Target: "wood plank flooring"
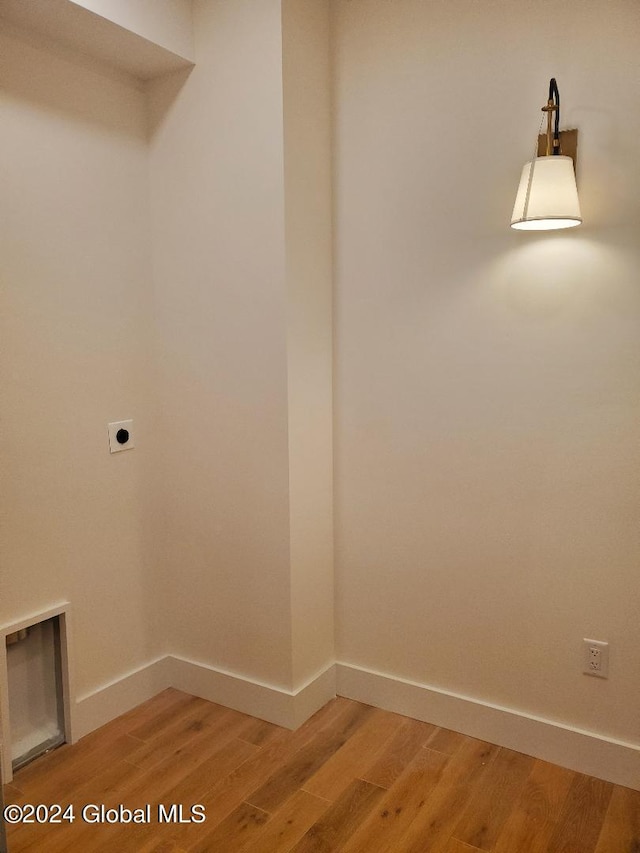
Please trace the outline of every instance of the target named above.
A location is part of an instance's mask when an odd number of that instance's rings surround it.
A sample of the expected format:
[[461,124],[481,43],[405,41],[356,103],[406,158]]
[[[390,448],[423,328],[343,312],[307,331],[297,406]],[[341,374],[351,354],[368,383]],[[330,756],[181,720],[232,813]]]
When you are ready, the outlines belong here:
[[[9,853],[75,851],[90,853],[433,853],[640,853],[640,793],[592,778],[450,731],[338,697],[293,732],[175,690],[169,689],[71,746],[64,746],[20,770],[4,791],[7,804],[73,804],[75,820],[52,824],[23,824],[8,827]],[[81,810],[90,803],[110,809],[142,809],[149,805],[149,823],[90,823],[97,809]],[[160,803],[172,820],[162,823],[158,810]]]

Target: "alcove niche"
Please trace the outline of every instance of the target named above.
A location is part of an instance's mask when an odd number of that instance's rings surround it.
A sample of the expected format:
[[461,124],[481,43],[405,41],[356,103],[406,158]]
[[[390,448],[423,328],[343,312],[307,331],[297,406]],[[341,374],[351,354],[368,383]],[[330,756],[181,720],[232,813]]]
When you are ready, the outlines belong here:
[[20,622],[3,627],[1,635],[0,658],[0,694],[2,698],[2,715],[3,768],[7,774],[9,768],[16,770],[35,758],[71,739],[71,684],[67,637],[68,631],[68,610],[63,606],[33,616]]
[[[47,131],[38,136],[31,124],[33,117],[46,117],[42,124],[62,129],[55,152],[47,148],[49,158],[40,177],[50,174],[49,189],[65,171],[59,160],[63,140],[89,141],[85,164],[93,163],[91,174],[100,174],[102,140],[116,140],[108,151],[115,161],[119,151],[144,144],[144,137],[136,138],[130,130],[145,112],[140,106],[146,96],[145,81],[167,76],[179,86],[194,66],[191,0],[157,3],[146,0],[0,0],[0,28],[7,71],[2,88],[15,112],[7,109],[7,121],[41,147]],[[3,543],[7,576],[21,577],[30,588],[27,595],[2,592],[3,615],[0,627],[0,742],[3,782],[11,781],[13,771],[41,753],[78,737],[74,727],[76,700],[70,650],[73,645],[68,602],[82,595],[83,584],[73,585],[73,559],[53,565],[39,557],[29,563],[31,551],[22,541],[15,550]],[[30,198],[24,185],[21,190],[30,238],[36,244],[37,211],[45,207],[43,183]],[[56,534],[71,548],[79,523],[75,509],[72,517],[60,513]],[[12,315],[19,341],[28,341],[34,334],[29,311],[16,310]],[[10,276],[27,301],[37,292],[37,286],[13,266]],[[56,292],[56,277],[51,263],[42,263],[39,293]],[[58,420],[52,412],[16,415],[36,430],[39,422]],[[58,487],[72,496],[79,494],[78,478],[72,488],[63,475],[47,493],[50,497]],[[13,435],[8,442],[12,459],[32,459]],[[125,93],[141,94],[133,107],[123,93],[110,114],[110,97],[119,86]],[[69,203],[62,218],[71,227],[75,206]],[[72,83],[74,78],[93,84],[82,91]],[[41,509],[41,518],[52,519],[51,504]],[[84,652],[94,640],[79,633]],[[91,196],[81,188],[77,199],[88,203]],[[127,350],[119,331],[116,352]],[[114,510],[114,528],[123,537],[118,515]],[[100,216],[94,216],[92,235],[97,236]],[[15,514],[10,539],[17,542]],[[126,162],[132,169],[137,162],[133,152]],[[43,458],[58,459],[57,452],[43,453]],[[74,447],[76,465],[84,451]],[[102,277],[106,280],[117,264],[112,264]],[[47,576],[53,580],[49,586],[38,581]],[[23,256],[35,256],[32,247]],[[69,281],[69,264],[63,279]],[[60,295],[57,305],[67,304]],[[105,441],[99,448],[107,453]],[[126,489],[119,480],[118,490]]]

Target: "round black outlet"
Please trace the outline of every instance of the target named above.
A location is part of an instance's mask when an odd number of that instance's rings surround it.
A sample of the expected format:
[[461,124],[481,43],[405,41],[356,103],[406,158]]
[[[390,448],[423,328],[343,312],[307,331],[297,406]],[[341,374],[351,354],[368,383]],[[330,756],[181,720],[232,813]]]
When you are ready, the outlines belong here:
[[116,435],[116,439],[118,443],[122,445],[127,443],[130,437],[129,431],[121,428],[117,431]]

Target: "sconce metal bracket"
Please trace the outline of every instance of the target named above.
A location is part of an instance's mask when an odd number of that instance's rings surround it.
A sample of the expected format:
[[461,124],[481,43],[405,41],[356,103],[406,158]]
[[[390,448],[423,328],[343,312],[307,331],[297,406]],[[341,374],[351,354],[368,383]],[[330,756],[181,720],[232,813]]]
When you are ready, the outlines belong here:
[[[578,138],[578,129],[570,129],[568,130],[560,131],[559,137],[560,139],[560,154],[572,157],[575,172],[576,166]],[[537,156],[545,156],[547,149],[547,133],[538,136],[538,151]]]

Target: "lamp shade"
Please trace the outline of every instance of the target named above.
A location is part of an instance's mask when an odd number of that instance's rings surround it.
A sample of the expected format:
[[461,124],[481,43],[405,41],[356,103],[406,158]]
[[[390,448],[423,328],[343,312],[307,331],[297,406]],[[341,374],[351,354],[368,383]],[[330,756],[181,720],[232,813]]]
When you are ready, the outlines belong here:
[[523,168],[511,221],[512,228],[523,230],[550,230],[577,226],[582,222],[572,157],[557,155],[537,157]]

